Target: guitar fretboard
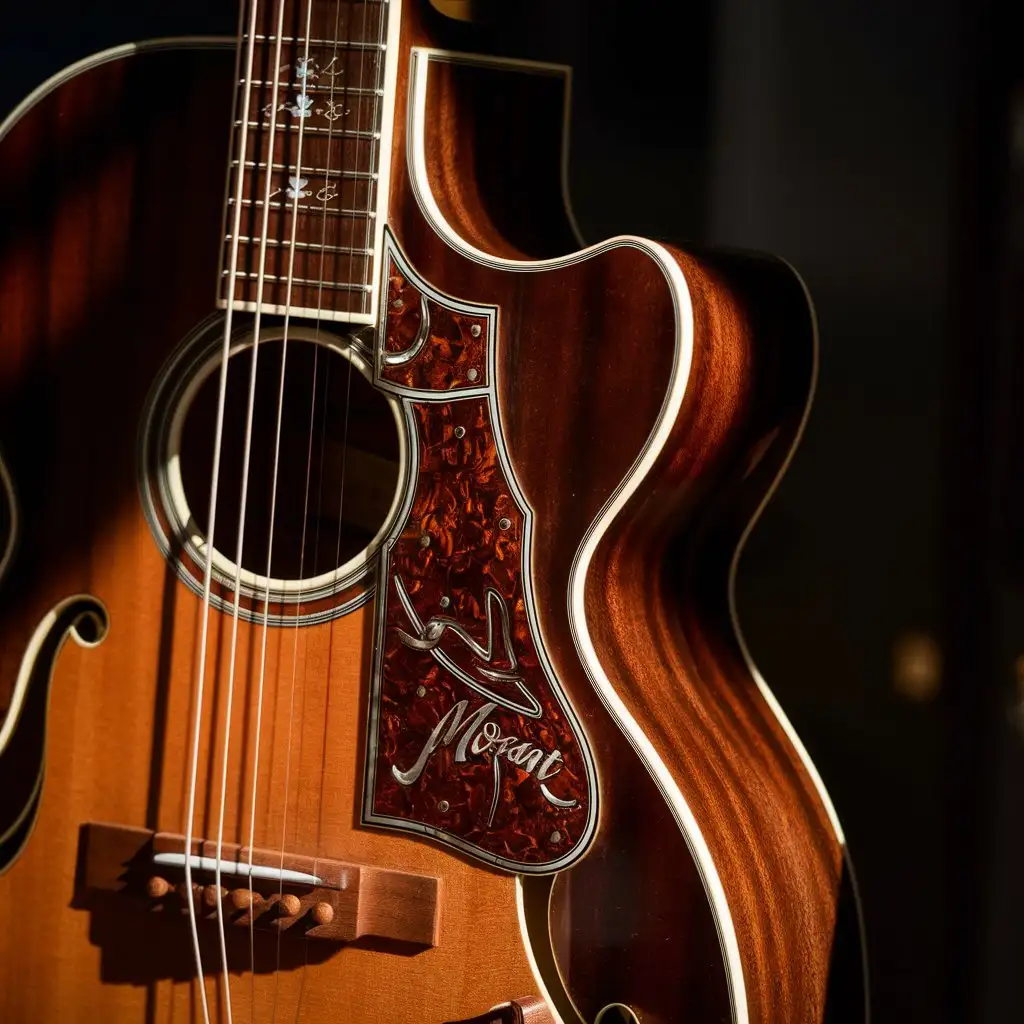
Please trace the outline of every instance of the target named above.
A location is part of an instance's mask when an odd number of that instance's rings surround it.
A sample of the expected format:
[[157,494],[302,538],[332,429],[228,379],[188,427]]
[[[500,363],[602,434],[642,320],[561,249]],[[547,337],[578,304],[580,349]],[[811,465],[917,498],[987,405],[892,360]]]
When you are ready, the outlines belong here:
[[[251,6],[243,19],[220,291],[223,302],[232,298],[236,307],[305,316],[368,321],[374,312],[381,206],[386,180],[392,98],[388,70],[390,17],[397,16],[398,0],[257,0],[254,25]],[[236,240],[237,256],[233,289],[229,283]]]

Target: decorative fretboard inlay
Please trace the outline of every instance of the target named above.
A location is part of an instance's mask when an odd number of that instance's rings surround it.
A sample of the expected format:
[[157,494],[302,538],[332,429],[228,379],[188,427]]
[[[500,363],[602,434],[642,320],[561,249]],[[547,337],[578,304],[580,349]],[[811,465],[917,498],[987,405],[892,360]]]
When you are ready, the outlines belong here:
[[[251,7],[243,30],[220,294],[251,310],[259,300],[264,311],[322,315],[325,319],[369,318],[374,310],[375,252],[379,244],[381,211],[392,98],[387,75],[390,19],[398,16],[398,0],[259,0],[256,12],[256,31],[250,40]],[[237,238],[238,256],[233,292],[228,286],[233,249]],[[266,252],[261,274],[260,255],[263,238]],[[241,211],[236,235],[236,209]]]

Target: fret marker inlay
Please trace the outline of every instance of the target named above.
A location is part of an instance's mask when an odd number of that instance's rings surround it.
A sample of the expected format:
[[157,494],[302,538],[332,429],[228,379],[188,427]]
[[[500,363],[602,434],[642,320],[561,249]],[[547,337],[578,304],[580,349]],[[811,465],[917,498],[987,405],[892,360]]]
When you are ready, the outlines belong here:
[[254,57],[251,69],[244,65],[250,43],[248,32],[243,39],[243,59],[238,82],[228,209],[242,208],[236,238],[232,213],[225,234],[222,271],[230,266],[233,247],[238,246],[237,275],[222,274],[221,303],[252,311],[260,294],[263,311],[279,313],[287,304],[295,315],[360,323],[374,323],[378,301],[379,245],[385,210],[395,71],[390,65],[389,42],[396,41],[401,0],[283,0],[283,19],[280,5],[260,5],[251,36]]

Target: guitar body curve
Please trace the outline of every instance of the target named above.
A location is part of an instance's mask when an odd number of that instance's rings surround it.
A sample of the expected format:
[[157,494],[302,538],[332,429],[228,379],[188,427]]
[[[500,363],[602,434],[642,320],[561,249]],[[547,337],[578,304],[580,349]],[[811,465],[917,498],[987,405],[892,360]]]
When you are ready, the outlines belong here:
[[[244,845],[253,805],[259,845],[437,879],[441,903],[429,949],[371,937],[342,945],[287,942],[249,957],[248,931],[229,937],[230,973],[219,975],[215,931],[201,937],[211,1005],[220,1013],[229,986],[236,1020],[261,1019],[273,1002],[299,1020],[391,1024],[468,1021],[520,999],[499,1021],[592,1021],[610,1004],[626,1005],[640,1022],[822,1020],[842,870],[842,838],[817,780],[752,670],[733,623],[730,588],[733,552],[799,439],[815,369],[813,324],[800,283],[778,262],[690,254],[628,238],[573,255],[572,224],[561,211],[560,161],[529,190],[497,192],[487,171],[523,145],[514,131],[486,131],[512,96],[561,96],[567,84],[550,70],[444,57],[434,22],[405,11],[403,46],[419,48],[399,79],[389,227],[407,274],[437,298],[495,308],[493,399],[509,470],[535,523],[524,557],[536,643],[593,759],[593,828],[579,830],[579,855],[552,877],[493,867],[438,834],[378,826],[362,788],[373,742],[367,727],[380,594],[336,619],[269,631],[267,715],[275,730],[260,749],[260,793],[250,797],[253,715],[225,702],[231,616],[214,613],[207,685],[214,696],[203,721],[203,771],[219,778],[217,731],[227,719],[239,736],[228,758],[227,836]],[[9,1021],[166,1021],[196,1013],[197,986],[186,924],[174,913],[125,908],[83,888],[83,825],[105,821],[181,833],[187,795],[189,736],[202,604],[157,546],[138,497],[137,443],[146,397],[178,345],[212,311],[233,55],[221,48],[152,48],[84,68],[25,111],[0,138],[3,195],[34,194],[33,206],[5,208],[0,273],[0,448],[19,513],[18,549],[0,582],[0,705],[11,705],[40,625],[73,594],[92,595],[110,623],[101,643],[50,647],[45,785],[0,827],[32,825],[0,877],[0,894],[31,909],[0,940],[0,1016]],[[30,743],[0,749],[0,785],[42,770]],[[240,624],[238,679],[254,686],[261,639],[258,621]],[[219,792],[210,788],[197,812],[197,835],[216,835]],[[537,131],[561,131],[560,110]]]

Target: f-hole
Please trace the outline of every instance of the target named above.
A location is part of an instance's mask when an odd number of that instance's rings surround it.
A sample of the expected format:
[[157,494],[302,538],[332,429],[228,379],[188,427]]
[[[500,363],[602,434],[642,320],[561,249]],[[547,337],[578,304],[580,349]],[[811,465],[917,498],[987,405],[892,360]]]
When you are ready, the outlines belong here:
[[594,1024],[642,1024],[630,1008],[623,1004],[615,1003],[607,1006],[602,1009],[595,1020]]

